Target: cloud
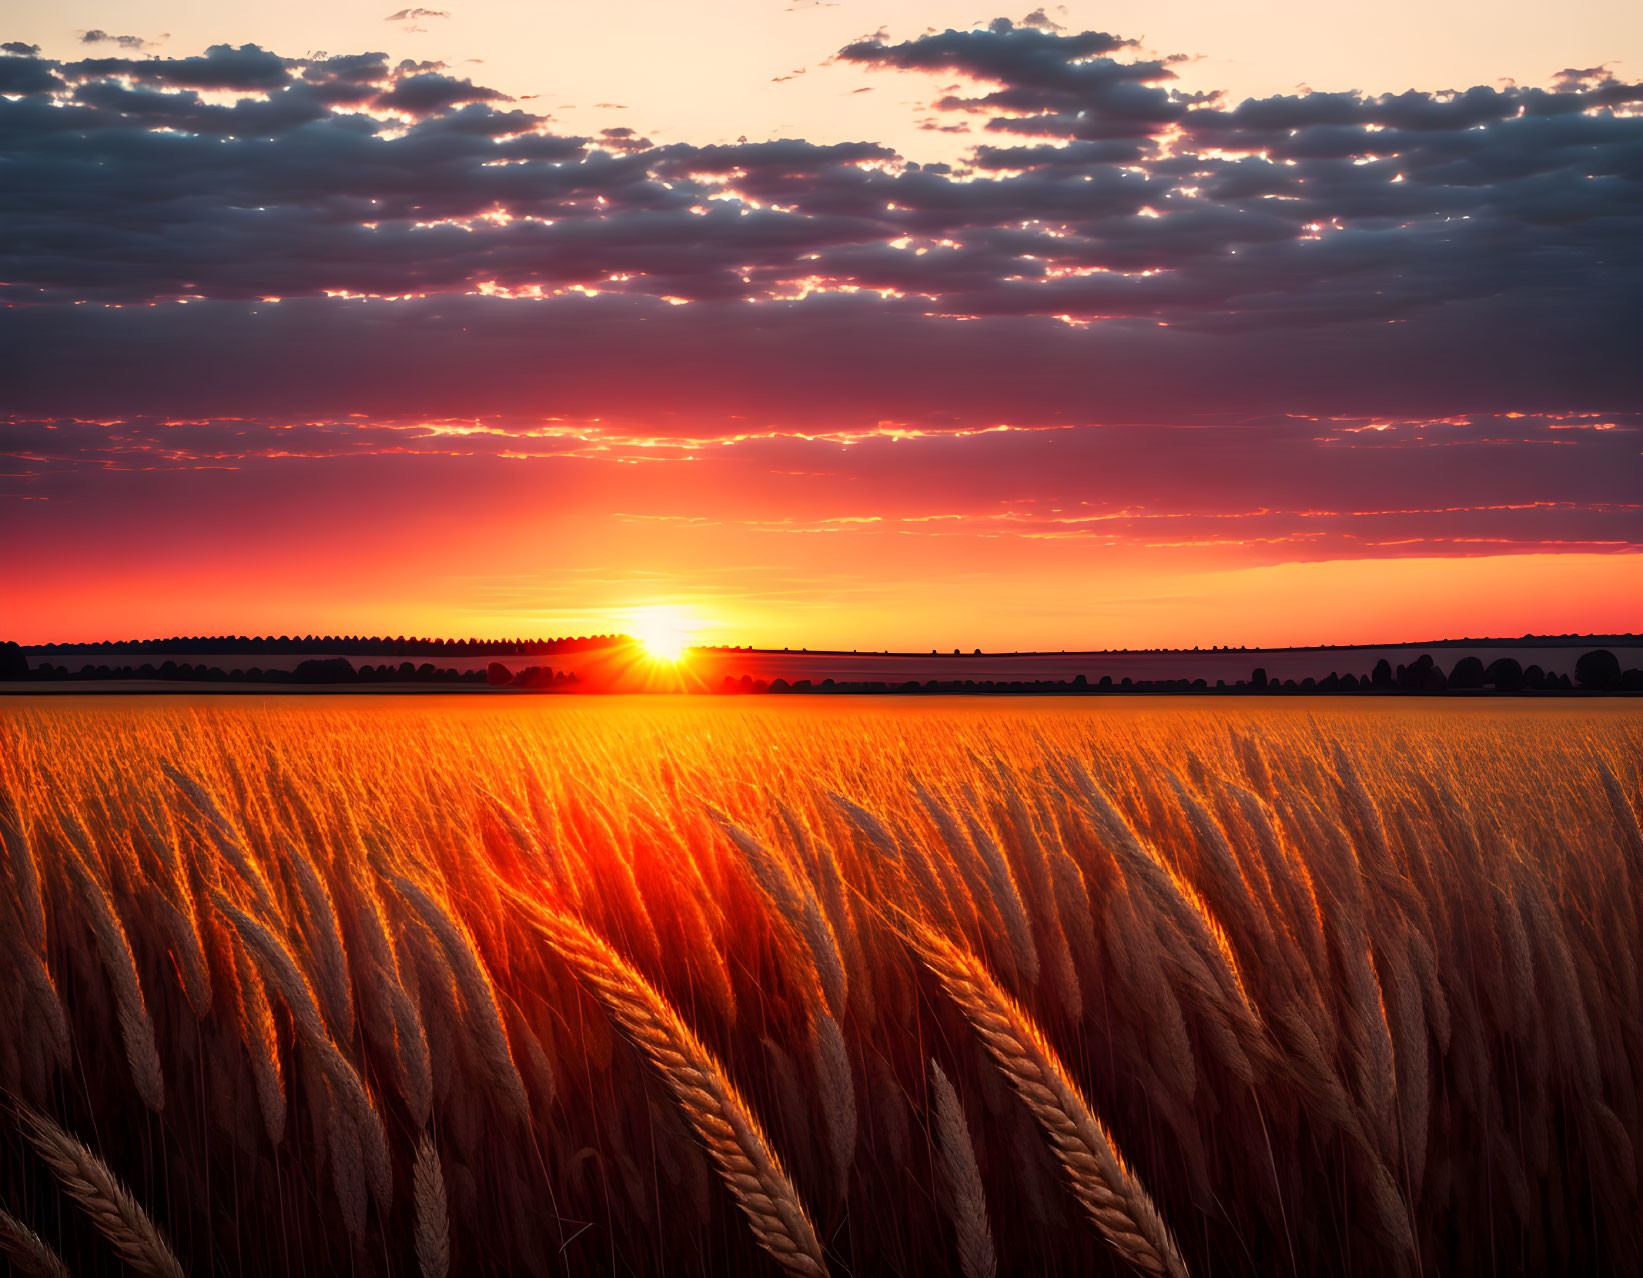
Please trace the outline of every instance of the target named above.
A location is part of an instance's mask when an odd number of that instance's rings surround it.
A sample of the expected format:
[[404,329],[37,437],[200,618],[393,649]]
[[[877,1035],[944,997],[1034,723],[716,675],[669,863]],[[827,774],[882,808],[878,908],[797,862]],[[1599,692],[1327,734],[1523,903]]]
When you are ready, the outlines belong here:
[[[1044,7],[1039,7],[1028,14],[1020,20],[1022,26],[1039,28],[1048,31],[1060,31],[1065,30],[1065,26],[1048,17]],[[1057,6],[1058,12],[1065,14],[1065,6]]]
[[394,81],[392,88],[375,98],[372,105],[420,117],[441,114],[455,107],[476,103],[513,100],[498,91],[473,84],[470,80],[444,76],[433,71],[421,71],[402,75]]
[[400,10],[388,16],[383,21],[390,22],[401,22],[428,19],[443,19],[451,17],[450,12],[418,7],[413,7]]
[[41,46],[17,41],[0,42],[0,50],[8,54],[30,57],[37,55],[41,52]]
[[108,43],[123,48],[135,51],[141,50],[150,46],[150,42],[136,35],[114,35],[99,29],[91,29],[81,33],[79,39],[83,44],[95,44]]
[[1616,81],[1615,74],[1605,65],[1583,69],[1567,68],[1560,71],[1553,77],[1553,88],[1562,91],[1577,91],[1599,87]]

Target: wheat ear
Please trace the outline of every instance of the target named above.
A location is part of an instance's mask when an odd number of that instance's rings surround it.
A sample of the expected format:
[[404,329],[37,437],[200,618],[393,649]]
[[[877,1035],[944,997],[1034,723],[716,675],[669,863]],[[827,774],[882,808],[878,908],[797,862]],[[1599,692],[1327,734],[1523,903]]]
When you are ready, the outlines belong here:
[[4,1255],[18,1273],[39,1278],[72,1278],[70,1270],[48,1243],[30,1228],[4,1210],[0,1208],[0,1254]]
[[21,1128],[68,1194],[76,1200],[100,1232],[107,1238],[130,1268],[153,1278],[183,1278],[184,1271],[157,1227],[111,1170],[87,1147],[43,1115],[31,1110],[21,1111]]
[[450,911],[410,879],[396,874],[392,883],[442,947],[446,955],[468,1014],[468,1029],[479,1051],[480,1061],[498,1096],[521,1124],[528,1127],[531,1121],[530,1104],[504,1029],[494,984],[465,925],[459,923]]
[[828,1272],[809,1216],[758,1122],[710,1051],[700,1042],[671,1005],[632,964],[576,918],[538,904],[509,888],[508,892],[524,910],[526,919],[548,940],[669,1089],[687,1121],[706,1150],[764,1248],[790,1274],[816,1278]]
[[1172,1237],[1146,1190],[1126,1165],[1059,1058],[1027,1013],[1001,988],[975,955],[919,922],[909,922],[911,945],[961,1010],[1000,1069],[1036,1120],[1061,1167],[1070,1191],[1111,1245],[1138,1273],[1185,1278],[1188,1271]]
[[934,1126],[941,1157],[942,1175],[949,1192],[963,1278],[995,1278],[997,1269],[996,1252],[989,1222],[985,1192],[977,1164],[970,1132],[958,1096],[940,1066],[932,1059],[930,1087],[933,1103]]
[[28,939],[35,949],[44,951],[46,939],[45,919],[39,872],[29,845],[23,819],[10,795],[0,791],[0,845],[9,863],[22,917],[27,927]]
[[326,1031],[311,988],[282,942],[257,921],[218,893],[213,898],[219,913],[230,923],[269,983],[278,991],[316,1065],[349,1108],[351,1121],[357,1126],[372,1193],[385,1211],[391,1203],[392,1179],[386,1131],[356,1068],[345,1058]]
[[413,1191],[416,1213],[415,1249],[422,1278],[446,1278],[449,1268],[449,1221],[446,1190],[438,1152],[429,1135],[425,1132],[419,1140],[413,1171]]

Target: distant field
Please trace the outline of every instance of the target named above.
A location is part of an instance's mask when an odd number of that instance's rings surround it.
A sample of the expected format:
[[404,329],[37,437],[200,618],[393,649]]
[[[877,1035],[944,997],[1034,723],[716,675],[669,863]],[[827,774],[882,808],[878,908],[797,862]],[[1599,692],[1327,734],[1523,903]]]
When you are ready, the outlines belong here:
[[22,1262],[55,1247],[74,1273],[233,1274],[951,1274],[1344,1275],[1640,1272],[1638,1184],[1643,1137],[1643,719],[1636,702],[744,699],[11,698],[0,721],[0,1008],[0,1088],[0,1247]]
[[[695,651],[678,671],[658,669],[625,653],[597,650],[530,656],[353,657],[354,664],[418,665],[428,661],[456,670],[482,670],[494,661],[514,672],[536,666],[572,672],[591,685],[633,691],[691,688],[718,690],[725,677],[764,680],[904,683],[908,681],[1071,681],[1082,674],[1093,685],[1105,676],[1115,682],[1205,678],[1207,683],[1248,681],[1258,666],[1273,680],[1321,679],[1332,672],[1367,677],[1380,659],[1395,668],[1429,652],[1446,672],[1465,657],[1476,657],[1486,666],[1501,658],[1515,659],[1524,669],[1536,664],[1549,674],[1572,675],[1579,655],[1597,646],[1613,651],[1622,669],[1643,668],[1643,644],[1581,640],[1570,643],[1514,645],[1447,645],[1216,651],[951,654],[812,653],[797,651]],[[197,653],[150,656],[51,653],[46,659],[77,672],[84,664],[159,664],[163,659],[233,669],[293,670],[305,659],[335,655],[320,650],[310,654]]]
[[[1258,666],[1274,679],[1321,678],[1332,672],[1366,677],[1381,658],[1396,668],[1429,651],[1446,671],[1466,656],[1478,657],[1485,665],[1502,658],[1512,658],[1525,668],[1536,663],[1549,672],[1570,674],[1580,653],[1596,645],[1577,646],[1474,647],[1411,647],[1234,651],[930,655],[906,654],[814,654],[781,652],[710,653],[699,658],[705,669],[771,680],[775,678],[849,681],[966,680],[1070,680],[1081,674],[1092,684],[1107,675],[1117,684],[1127,677],[1135,681],[1204,678],[1209,683],[1247,681]],[[1611,648],[1623,668],[1643,667],[1643,645]]]

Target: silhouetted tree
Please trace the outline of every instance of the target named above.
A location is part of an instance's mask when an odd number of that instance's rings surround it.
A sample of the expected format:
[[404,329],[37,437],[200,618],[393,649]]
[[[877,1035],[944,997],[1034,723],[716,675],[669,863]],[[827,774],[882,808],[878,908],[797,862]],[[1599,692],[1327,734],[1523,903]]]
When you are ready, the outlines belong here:
[[1428,654],[1423,653],[1413,663],[1398,666],[1396,677],[1399,688],[1408,692],[1420,692],[1428,690],[1427,686],[1431,672],[1436,668],[1433,658]]
[[1607,690],[1620,682],[1621,668],[1618,660],[1613,653],[1604,648],[1584,653],[1576,662],[1575,677],[1582,687],[1595,690]]
[[1500,692],[1513,692],[1521,690],[1525,681],[1525,673],[1520,663],[1511,658],[1499,658],[1488,666],[1484,675],[1484,682]]
[[1394,677],[1392,668],[1386,657],[1378,660],[1372,672],[1370,680],[1371,686],[1378,689],[1383,689],[1393,687]]
[[1252,686],[1258,690],[1265,690],[1268,686],[1268,678],[1267,671],[1263,668],[1258,667],[1253,670],[1251,680]]
[[505,686],[512,682],[513,676],[508,667],[499,662],[490,662],[486,669],[485,676],[488,684],[496,687]]
[[27,678],[29,666],[27,656],[18,644],[9,641],[0,646],[0,680],[21,680]]
[[1477,689],[1482,687],[1485,679],[1485,670],[1480,658],[1468,655],[1457,662],[1448,676],[1448,687],[1460,689]]
[[300,683],[344,683],[353,682],[355,673],[352,664],[344,657],[329,658],[312,658],[299,662],[293,673],[294,681]]

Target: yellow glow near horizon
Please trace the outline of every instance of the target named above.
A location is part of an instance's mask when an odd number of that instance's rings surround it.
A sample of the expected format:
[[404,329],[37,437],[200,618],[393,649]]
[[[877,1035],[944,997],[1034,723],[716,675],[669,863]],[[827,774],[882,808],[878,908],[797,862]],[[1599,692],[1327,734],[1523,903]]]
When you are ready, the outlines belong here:
[[655,605],[633,610],[627,623],[627,630],[642,646],[651,659],[659,662],[676,663],[683,658],[691,644],[694,633],[704,624],[675,605]]

